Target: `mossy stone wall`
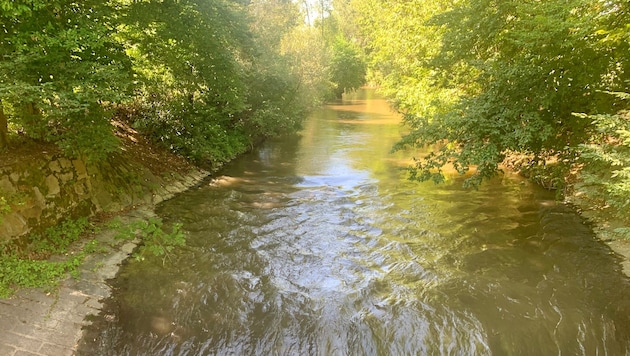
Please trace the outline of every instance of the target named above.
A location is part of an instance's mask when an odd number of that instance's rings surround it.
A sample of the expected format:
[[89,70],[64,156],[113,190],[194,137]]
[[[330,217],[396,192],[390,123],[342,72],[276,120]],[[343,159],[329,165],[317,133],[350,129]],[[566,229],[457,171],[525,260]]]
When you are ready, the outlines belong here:
[[[30,233],[38,231],[55,224],[64,219],[93,215],[98,212],[118,211],[132,205],[157,202],[165,198],[172,189],[167,187],[174,182],[164,177],[157,177],[145,168],[132,165],[120,157],[114,157],[105,162],[97,164],[89,164],[80,159],[71,159],[58,155],[43,155],[38,158],[5,166],[0,165],[0,205],[0,244]],[[201,179],[204,175],[200,173],[197,178]]]

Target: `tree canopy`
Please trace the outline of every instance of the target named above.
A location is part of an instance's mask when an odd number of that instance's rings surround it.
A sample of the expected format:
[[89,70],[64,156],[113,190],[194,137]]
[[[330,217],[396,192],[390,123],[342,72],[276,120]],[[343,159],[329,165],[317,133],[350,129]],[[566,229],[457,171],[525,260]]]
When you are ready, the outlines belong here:
[[[199,163],[218,163],[231,159],[262,138],[297,129],[307,109],[329,96],[337,86],[331,75],[332,44],[319,35],[319,27],[305,23],[300,4],[284,0],[239,1],[235,0],[140,0],[81,1],[1,0],[0,67],[0,148],[8,146],[7,133],[18,134],[37,140],[54,142],[69,155],[102,159],[119,149],[112,123],[123,120],[159,143]],[[355,57],[361,52],[345,45],[343,59]],[[355,82],[343,84],[342,89],[350,89],[360,85]]]
[[620,210],[630,206],[627,150],[628,94],[630,90],[630,6],[627,1],[564,0],[527,2],[512,0],[413,1],[355,0],[290,1],[286,0],[119,0],[74,2],[65,0],[0,0],[0,56],[0,148],[7,147],[13,134],[53,142],[70,154],[100,159],[119,149],[113,123],[121,119],[162,145],[200,163],[227,161],[259,140],[299,128],[301,118],[312,105],[336,97],[363,84],[365,77],[377,84],[403,114],[410,131],[394,148],[420,146],[433,148],[429,155],[418,158],[410,169],[412,179],[443,181],[442,167],[451,165],[462,174],[470,174],[467,183],[474,186],[498,173],[505,158],[517,154],[526,157],[524,169],[535,172],[553,169],[558,171],[554,185],[560,188],[568,171],[582,168],[584,189],[599,187]]
[[413,176],[420,179],[443,179],[439,168],[451,162],[462,174],[475,165],[476,172],[469,182],[476,184],[482,179],[494,175],[508,152],[517,152],[532,155],[534,163],[547,157],[575,158],[576,148],[591,136],[594,128],[590,120],[572,113],[614,112],[619,102],[602,91],[627,91],[627,43],[620,39],[627,35],[627,5],[622,2],[596,2],[588,0],[536,2],[481,0],[454,2],[444,1],[388,2],[376,0],[354,0],[355,6],[361,13],[360,22],[371,52],[372,68],[388,94],[394,98],[412,130],[398,146],[437,145],[435,151],[417,162]]
[[[6,135],[7,124],[6,120],[30,137],[55,142],[72,154],[84,151],[89,154],[106,155],[115,149],[117,140],[112,136],[108,118],[111,104],[124,101],[130,94],[131,84],[131,65],[121,44],[115,40],[113,27],[109,25],[113,16],[111,7],[100,1],[4,1],[0,1],[0,15],[2,30],[0,37],[0,97],[1,113],[0,130]],[[93,137],[102,138],[96,141]]]
[[467,184],[474,186],[498,173],[506,157],[524,157],[522,169],[541,180],[549,179],[548,186],[562,189],[571,173],[579,172],[576,188],[600,200],[603,207],[615,207],[618,217],[626,216],[630,203],[630,182],[627,133],[630,85],[630,4],[626,1],[563,0],[559,1],[465,0],[456,2],[443,0],[429,1],[338,0],[339,4],[354,10],[355,23],[369,59],[369,75],[403,114],[410,131],[397,145],[397,149],[416,146],[431,147],[430,154],[418,158],[410,170],[412,179],[443,181],[442,167],[452,164],[461,174],[468,173]]

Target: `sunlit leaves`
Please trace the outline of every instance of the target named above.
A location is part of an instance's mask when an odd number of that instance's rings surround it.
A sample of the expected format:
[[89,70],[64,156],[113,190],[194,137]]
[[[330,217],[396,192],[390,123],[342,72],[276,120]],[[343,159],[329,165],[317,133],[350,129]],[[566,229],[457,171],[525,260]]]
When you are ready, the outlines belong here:
[[[111,38],[112,28],[105,23],[112,10],[102,2],[80,2],[60,1],[19,1],[1,5],[2,31],[0,43],[0,50],[3,60],[0,64],[0,98],[7,113],[9,121],[18,126],[29,136],[58,143],[70,155],[86,155],[92,158],[102,158],[116,149],[116,140],[111,132],[107,106],[121,101],[128,97],[128,88],[130,83],[129,64],[120,45]],[[98,143],[94,138],[99,137]]]
[[472,0],[454,2],[355,0],[361,14],[360,21],[370,49],[372,73],[405,116],[411,131],[396,147],[434,145],[444,148],[418,161],[413,176],[420,179],[434,178],[443,164],[452,164],[462,173],[474,166],[477,170],[471,182],[494,175],[506,152],[518,152],[528,154],[539,159],[546,156],[574,157],[579,144],[590,138],[593,127],[591,121],[571,114],[576,111],[593,113],[610,110],[615,102],[599,90],[622,89],[627,86],[628,61],[621,53],[627,53],[627,44],[619,39],[627,35],[627,4],[623,2],[597,2],[582,0],[524,2],[520,1]]
[[619,218],[627,219],[627,212],[630,208],[630,111],[621,111],[616,114],[589,115],[579,114],[579,116],[592,120],[593,124],[597,130],[597,135],[593,136],[590,142],[581,145],[581,161],[585,164],[581,174],[581,181],[576,187],[591,198],[603,200],[606,205],[614,208]]
[[358,47],[349,42],[340,36],[334,43],[332,47],[331,69],[331,80],[335,83],[336,87],[335,91],[336,97],[340,98],[344,92],[353,90],[358,88],[365,82],[366,66]]

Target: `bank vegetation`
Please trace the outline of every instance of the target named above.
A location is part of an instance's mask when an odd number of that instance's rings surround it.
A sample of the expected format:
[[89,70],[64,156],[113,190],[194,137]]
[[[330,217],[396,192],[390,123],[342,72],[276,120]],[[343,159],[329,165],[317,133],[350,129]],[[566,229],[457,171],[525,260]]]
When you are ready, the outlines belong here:
[[[233,159],[264,139],[297,130],[310,109],[368,81],[379,87],[401,114],[409,130],[394,149],[429,146],[435,148],[409,168],[411,179],[442,181],[446,164],[469,176],[466,184],[474,188],[508,165],[576,203],[608,227],[609,238],[630,238],[630,2],[619,0],[518,1],[514,0],[419,0],[415,1],[353,0],[290,1],[286,0],[0,0],[0,155],[3,161],[19,161],[20,148],[28,144],[53,144],[68,157],[93,162],[118,160],[130,132],[198,165],[211,168]],[[13,199],[0,191],[0,218],[14,209]]]
[[364,49],[369,62],[369,77],[394,103],[411,130],[396,147],[432,146],[434,150],[427,156],[418,158],[410,171],[412,179],[442,181],[444,177],[442,167],[452,164],[461,174],[473,172],[467,180],[468,185],[475,186],[498,174],[506,164],[520,170],[532,179],[570,199],[608,228],[607,238],[630,238],[630,55],[630,2],[623,0],[578,0],[542,1],[492,0],[432,1],[335,0],[334,9],[344,14],[346,36],[356,39]]
[[[136,181],[139,189],[144,178],[139,167],[148,164],[147,157],[167,157],[158,163],[153,158],[149,170],[170,176],[178,159],[152,153],[165,150],[198,166],[211,170],[245,152],[266,138],[296,131],[310,109],[362,84],[365,68],[358,49],[334,28],[323,24],[326,13],[325,6],[278,0],[245,1],[237,0],[84,0],[0,0],[0,166],[4,175],[0,181],[0,223],[5,223],[34,202],[39,213],[53,206],[69,206],[58,186],[78,183],[86,176],[69,172],[61,179],[51,172],[42,188],[23,185],[24,180],[43,175],[10,171],[26,160],[64,157],[63,161],[93,170],[105,169],[108,177],[123,169],[126,176],[112,177],[122,191]],[[30,226],[35,219],[11,219],[20,223],[20,230],[32,232],[17,239],[0,239],[0,295],[10,294],[14,287],[44,285],[63,276],[81,262],[74,257],[59,265],[41,262],[56,254],[67,255],[69,241],[78,240],[76,231],[89,228],[83,217],[62,216],[57,222],[47,218],[47,226]],[[164,237],[158,224],[148,225],[154,236]],[[162,241],[153,252],[165,252]],[[54,162],[43,162],[42,167],[55,166]],[[76,188],[84,195],[90,189]],[[343,69],[354,67],[354,75]],[[84,209],[88,215],[95,209]]]

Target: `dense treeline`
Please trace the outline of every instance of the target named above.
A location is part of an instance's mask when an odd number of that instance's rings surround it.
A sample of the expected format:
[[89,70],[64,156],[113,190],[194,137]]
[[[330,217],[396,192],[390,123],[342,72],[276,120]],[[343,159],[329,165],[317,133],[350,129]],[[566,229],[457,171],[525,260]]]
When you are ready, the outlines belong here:
[[[66,157],[80,157],[103,164],[101,168],[119,164],[123,148],[145,150],[143,146],[130,144],[128,137],[138,138],[136,132],[204,166],[223,163],[268,137],[296,130],[309,109],[325,100],[332,99],[362,84],[365,69],[358,46],[345,39],[326,15],[325,8],[312,3],[278,0],[0,0],[0,165],[7,156],[12,163],[41,150],[29,150],[44,142],[52,142],[63,150]],[[16,287],[48,286],[76,269],[85,255],[95,248],[95,241],[86,244],[84,252],[68,254],[68,248],[90,224],[83,216],[77,221],[69,220],[36,234],[21,237],[16,243],[0,242],[0,297],[10,295]],[[154,254],[163,255],[183,242],[183,236],[176,225],[170,234],[161,228],[161,221],[148,221],[128,229],[144,235],[144,248]],[[32,191],[36,200],[43,199],[37,188],[21,186],[17,194],[0,189],[0,224]],[[65,262],[38,261],[52,254],[69,256]],[[137,177],[132,173],[118,178],[133,183]],[[58,195],[53,194],[53,207],[58,206]],[[29,225],[40,220],[29,218]]]
[[315,103],[334,98],[361,85],[367,69],[369,80],[377,84],[403,114],[410,130],[397,147],[432,146],[434,152],[418,159],[411,171],[413,179],[443,181],[442,168],[448,164],[469,177],[467,183],[473,186],[498,173],[506,158],[519,157],[520,169],[549,187],[564,190],[568,177],[578,172],[574,187],[624,219],[630,206],[630,126],[628,101],[630,90],[630,6],[627,1],[565,0],[560,1],[436,0],[431,1],[335,0],[306,1],[272,0],[122,0],[73,2],[66,0],[0,0],[0,149],[18,137],[54,142],[69,154],[101,159],[120,148],[113,127],[120,120],[173,150],[199,163],[227,161],[262,138],[297,129],[306,111]]
[[417,160],[410,172],[415,179],[440,181],[444,179],[442,168],[448,164],[469,175],[467,183],[473,186],[498,173],[504,159],[518,156],[524,171],[553,188],[563,188],[570,173],[580,172],[578,184],[573,186],[612,210],[619,218],[626,219],[630,201],[630,128],[628,95],[630,88],[630,2],[618,0],[607,1],[585,0],[535,1],[497,0],[429,1],[340,0],[335,2],[335,10],[344,12],[354,25],[351,29],[364,45],[370,60],[370,76],[392,100],[404,116],[411,130],[396,147],[429,146],[434,148],[432,153]]
[[[334,48],[314,26],[306,26],[299,3],[280,0],[242,1],[234,0],[149,0],[137,1],[1,0],[0,5],[0,148],[7,147],[12,136],[54,142],[68,154],[97,160],[105,158],[120,147],[113,127],[122,121],[173,150],[199,163],[227,161],[262,138],[297,129],[305,113],[313,104],[337,94],[350,86],[341,86],[333,79],[335,62]],[[347,47],[340,47],[345,56]]]

